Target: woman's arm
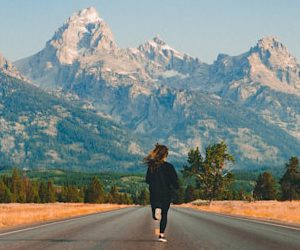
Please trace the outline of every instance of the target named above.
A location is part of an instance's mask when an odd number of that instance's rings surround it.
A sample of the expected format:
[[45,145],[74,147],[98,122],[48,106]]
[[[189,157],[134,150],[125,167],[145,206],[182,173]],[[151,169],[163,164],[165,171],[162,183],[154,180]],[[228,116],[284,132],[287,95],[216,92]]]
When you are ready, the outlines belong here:
[[179,187],[179,182],[177,174],[175,169],[173,165],[171,164],[170,163],[169,173],[171,184],[175,189],[178,189]]
[[150,171],[148,166],[146,177],[146,183],[149,184],[150,184]]

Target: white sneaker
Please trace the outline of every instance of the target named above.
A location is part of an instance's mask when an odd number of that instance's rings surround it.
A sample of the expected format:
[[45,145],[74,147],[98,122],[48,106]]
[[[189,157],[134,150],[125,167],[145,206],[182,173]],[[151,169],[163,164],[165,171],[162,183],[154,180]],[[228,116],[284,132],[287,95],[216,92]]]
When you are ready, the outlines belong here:
[[160,208],[156,208],[155,211],[155,218],[159,220],[161,219],[161,209]]
[[167,240],[165,236],[163,236],[159,235],[158,240],[158,241],[163,242],[167,242]]

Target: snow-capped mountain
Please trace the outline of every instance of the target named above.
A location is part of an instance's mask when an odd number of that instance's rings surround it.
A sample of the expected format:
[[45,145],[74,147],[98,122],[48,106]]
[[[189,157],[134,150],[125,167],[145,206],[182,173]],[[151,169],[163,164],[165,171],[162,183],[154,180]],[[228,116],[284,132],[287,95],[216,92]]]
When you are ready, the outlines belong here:
[[57,58],[58,62],[62,64],[71,64],[80,57],[81,57],[87,54],[94,53],[94,51],[107,51],[108,53],[116,49],[116,45],[114,41],[112,33],[110,29],[106,23],[99,17],[95,8],[89,8],[78,12],[69,18],[62,27],[59,28],[55,33],[52,39],[48,42],[46,46],[49,50],[53,49]]
[[191,147],[198,146],[202,149],[209,143],[221,140],[226,140],[237,157],[240,165],[251,166],[266,164],[272,165],[275,159],[278,165],[291,155],[297,155],[300,142],[300,68],[295,59],[275,37],[265,37],[247,52],[236,56],[220,54],[214,63],[210,65],[174,49],[158,36],[135,48],[121,49],[115,43],[111,30],[99,16],[93,7],[79,11],[69,18],[48,42],[43,50],[32,56],[21,60],[15,63],[19,70],[33,82],[44,88],[54,89],[58,87],[69,93],[74,93],[83,99],[88,99],[97,111],[126,126],[147,142],[144,149],[149,149],[157,140],[169,144],[173,155],[182,158]]

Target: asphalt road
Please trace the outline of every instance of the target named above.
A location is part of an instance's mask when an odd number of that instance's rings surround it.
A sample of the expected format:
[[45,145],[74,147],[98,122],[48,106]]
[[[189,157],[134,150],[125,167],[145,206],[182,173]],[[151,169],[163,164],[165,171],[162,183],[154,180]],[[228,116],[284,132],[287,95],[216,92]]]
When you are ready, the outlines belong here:
[[26,228],[5,232],[0,232],[0,249],[12,250],[17,249],[24,249],[28,250],[41,249],[105,249],[114,250],[131,249],[129,250],[140,249],[144,250],[151,249],[191,249],[195,250],[200,249],[253,249],[257,250],[262,249],[280,249],[284,250],[293,249],[300,249],[300,228],[295,226],[289,226],[266,222],[261,222],[246,219],[201,212],[186,208],[172,207],[169,212],[168,223],[166,234],[168,241],[167,243],[158,242],[154,233],[157,223],[151,219],[149,207],[132,207],[114,211],[101,213],[68,220],[34,226]]

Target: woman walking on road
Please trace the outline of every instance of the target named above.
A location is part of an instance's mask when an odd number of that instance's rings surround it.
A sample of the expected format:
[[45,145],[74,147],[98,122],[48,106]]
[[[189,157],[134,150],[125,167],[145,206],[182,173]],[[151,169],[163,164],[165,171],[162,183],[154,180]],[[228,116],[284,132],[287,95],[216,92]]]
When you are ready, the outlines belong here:
[[150,197],[150,201],[153,219],[158,220],[157,216],[159,209],[161,210],[160,231],[159,237],[159,241],[166,242],[166,236],[165,238],[164,233],[167,223],[167,216],[171,201],[171,194],[172,188],[179,189],[178,178],[174,166],[166,161],[168,154],[168,149],[165,145],[156,144],[155,148],[143,159],[148,168],[146,177],[146,181],[149,185]]

